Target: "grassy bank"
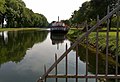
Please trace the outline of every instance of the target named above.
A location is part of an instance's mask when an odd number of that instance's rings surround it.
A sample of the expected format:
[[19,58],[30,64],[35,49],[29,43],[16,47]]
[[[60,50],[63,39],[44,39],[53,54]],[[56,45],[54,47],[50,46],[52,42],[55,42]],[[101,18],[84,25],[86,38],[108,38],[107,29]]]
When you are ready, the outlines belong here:
[[[108,46],[109,52],[110,54],[115,55],[116,49],[116,32],[109,32],[109,48]],[[99,42],[98,40],[99,51],[100,49],[104,54],[106,51],[106,32],[99,32],[98,38]],[[95,41],[96,43],[96,35],[95,37],[96,33],[94,32],[92,32],[89,36],[89,44],[91,44],[95,47],[96,46]],[[118,50],[120,56],[120,47],[118,47]],[[118,41],[118,46],[120,43],[120,41]],[[120,37],[120,32],[119,35]]]
[[0,28],[0,31],[14,31],[27,30],[45,30],[47,28]]
[[[112,55],[110,54],[115,55],[117,49],[116,48],[116,32],[109,32],[109,54]],[[99,37],[98,35],[99,42],[98,40],[99,51],[104,52],[102,53],[106,53],[106,32],[99,32]],[[68,33],[68,38],[73,41],[73,39],[74,41],[76,37],[77,39],[77,37],[82,35],[83,33],[79,30],[70,30]],[[89,39],[88,43],[89,41],[89,46],[94,47],[95,49],[96,45],[96,32],[92,32],[89,36]],[[120,56],[120,47],[118,47],[118,52]],[[81,43],[85,43],[85,39],[84,41]],[[120,41],[118,43],[120,46]],[[119,35],[120,37],[120,32]]]

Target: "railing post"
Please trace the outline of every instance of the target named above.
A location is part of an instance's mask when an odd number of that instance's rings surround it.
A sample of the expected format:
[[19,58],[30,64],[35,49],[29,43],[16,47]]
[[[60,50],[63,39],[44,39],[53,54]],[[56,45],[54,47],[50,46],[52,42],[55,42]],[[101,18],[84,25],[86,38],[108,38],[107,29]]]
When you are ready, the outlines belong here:
[[[46,73],[46,65],[44,65],[44,73]],[[45,82],[46,82],[46,76],[45,78]]]
[[[56,64],[55,70],[55,74],[57,77],[57,66]],[[55,54],[55,63],[57,60],[57,54]],[[56,82],[58,82],[58,79],[56,77]]]
[[[118,73],[118,55],[119,43],[118,45],[119,41],[119,28],[120,24],[119,26],[120,22],[119,24],[120,20],[119,22],[120,16],[119,18],[120,14],[120,13],[119,10],[116,14],[117,18],[116,23],[117,21],[117,25],[116,38],[116,50],[115,54],[116,58],[116,73],[115,74],[117,77]],[[120,4],[120,0],[118,0],[118,7]],[[117,82],[117,79],[116,80]]]
[[[109,41],[109,27],[110,19],[108,19],[107,22],[107,27],[106,40],[106,71],[105,69],[106,73],[106,77],[108,74],[108,53]],[[108,5],[107,14],[109,14],[110,9]]]
[[[65,63],[66,67],[66,77],[68,73],[68,55],[66,55],[66,61],[65,59],[66,65]],[[66,44],[66,52],[68,47],[67,44],[66,42]],[[68,82],[68,78],[66,78],[66,82]]]
[[[86,35],[86,77],[88,74],[88,35]],[[86,32],[88,32],[88,25],[86,20]],[[88,82],[88,78],[86,78],[86,82]]]
[[78,82],[78,77],[77,79],[78,73],[78,47],[79,43],[76,47],[76,82]]
[[[99,53],[98,44],[98,38],[99,26],[96,30],[96,77],[97,77],[98,73],[98,51]],[[99,15],[97,15],[97,23],[99,23]],[[96,82],[97,82],[97,78],[96,79]]]

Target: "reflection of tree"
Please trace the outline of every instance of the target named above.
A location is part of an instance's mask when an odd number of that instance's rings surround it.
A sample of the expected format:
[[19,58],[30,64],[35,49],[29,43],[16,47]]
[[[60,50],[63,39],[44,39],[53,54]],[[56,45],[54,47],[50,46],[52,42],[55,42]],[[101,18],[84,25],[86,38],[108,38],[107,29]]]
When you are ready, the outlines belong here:
[[[88,71],[93,73],[94,75],[96,72],[96,52],[93,50],[88,49],[88,67],[89,65]],[[105,56],[106,58],[105,54],[99,53],[98,58],[98,73],[101,74],[105,74],[106,70],[105,72],[106,68],[106,61]],[[116,70],[115,66],[116,68],[116,63],[114,59],[112,57],[108,56],[108,73],[111,74],[115,74],[115,68]],[[79,48],[79,52],[78,52],[80,57],[80,61],[81,60],[85,62],[86,62],[86,50],[85,46],[80,45]],[[120,64],[118,64],[119,66],[120,68]]]
[[8,32],[8,41],[6,44],[3,39],[3,38],[0,37],[0,64],[2,64],[6,62],[11,61],[16,62],[16,63],[22,60],[26,52],[26,49],[27,51],[29,47],[30,49],[35,43],[42,42],[46,39],[48,32],[46,31],[19,31],[15,32]]

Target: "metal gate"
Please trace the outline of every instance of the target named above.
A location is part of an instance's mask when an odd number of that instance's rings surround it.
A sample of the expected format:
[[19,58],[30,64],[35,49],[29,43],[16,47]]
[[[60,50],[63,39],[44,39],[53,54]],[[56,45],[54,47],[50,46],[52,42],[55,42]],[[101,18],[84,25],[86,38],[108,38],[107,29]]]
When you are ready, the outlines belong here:
[[[119,20],[120,18],[120,14],[119,9],[120,11],[120,5],[116,5],[118,6],[110,12],[109,12],[110,10],[108,6],[107,15],[100,20],[98,15],[97,18],[97,22],[92,28],[88,30],[88,26],[86,21],[86,28],[87,32],[77,38],[75,42],[74,42],[70,48],[67,47],[67,43],[66,46],[66,51],[58,58],[57,59],[57,54],[55,54],[55,61],[53,65],[48,69],[47,70],[45,65],[44,68],[44,75],[40,77],[38,81],[36,82],[44,82],[48,81],[45,79],[50,78],[55,78],[55,81],[58,82],[58,78],[65,78],[66,80],[66,82],[68,82],[68,78],[74,78],[75,80],[75,82],[78,82],[80,78],[84,78],[86,82],[89,82],[89,80],[87,79],[91,78],[95,79],[96,82],[109,82],[109,79],[114,79],[116,80],[112,82],[120,82],[120,76],[119,72],[120,72],[119,66],[120,68],[119,61],[119,50],[118,52],[119,44],[119,30],[120,24],[119,26],[120,22]],[[115,73],[113,74],[109,74],[108,68],[109,68],[108,62],[109,52],[109,31],[110,33],[109,29],[110,27],[109,25],[110,21],[110,17],[114,15],[116,15],[117,20],[116,23],[116,29],[117,27],[116,34],[116,40],[115,45],[116,43],[116,49],[114,58],[115,62],[115,65],[114,70],[115,68]],[[104,65],[105,63],[105,73],[100,75],[98,71],[100,67],[98,66],[99,56],[99,50],[98,46],[99,38],[99,27],[102,23],[106,22],[107,22],[106,39],[106,48],[105,61]],[[88,66],[90,59],[88,59],[89,54],[88,52],[89,40],[89,36],[92,32],[96,32],[96,40],[95,44],[96,50],[95,63],[95,65],[96,71],[94,75],[89,75],[88,72]],[[79,44],[84,40],[86,44],[86,56],[85,54],[86,60],[86,74],[84,75],[79,74],[78,71],[79,71],[78,68],[79,67],[78,64],[78,58],[79,52],[78,54],[79,48],[78,50],[79,46],[78,48]],[[75,74],[68,74],[68,56],[70,51],[74,49],[76,52],[76,64],[75,68],[76,72]],[[58,74],[58,65],[61,60],[62,60],[65,59],[65,74]],[[50,74],[50,73],[54,68],[55,70],[55,74]]]

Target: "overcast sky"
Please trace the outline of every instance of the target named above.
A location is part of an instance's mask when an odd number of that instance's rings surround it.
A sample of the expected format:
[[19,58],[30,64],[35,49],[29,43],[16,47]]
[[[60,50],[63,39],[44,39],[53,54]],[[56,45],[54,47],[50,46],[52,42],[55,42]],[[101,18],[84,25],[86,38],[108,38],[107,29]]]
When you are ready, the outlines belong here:
[[44,15],[44,17],[45,15],[49,22],[53,21],[57,21],[58,15],[60,18],[60,20],[67,19],[69,19],[74,11],[74,10],[78,10],[82,3],[86,1],[89,1],[87,0],[23,0],[26,4],[27,7],[31,9],[36,13],[40,13]]

